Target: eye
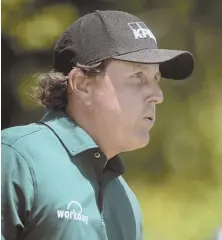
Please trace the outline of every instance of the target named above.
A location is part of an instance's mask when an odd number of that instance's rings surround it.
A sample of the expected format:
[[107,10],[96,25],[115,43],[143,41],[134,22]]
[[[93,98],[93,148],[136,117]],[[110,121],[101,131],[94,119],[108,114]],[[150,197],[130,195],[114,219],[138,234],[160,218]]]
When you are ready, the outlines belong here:
[[134,74],[134,76],[143,82],[146,82],[146,79],[143,73],[142,72],[138,72]]

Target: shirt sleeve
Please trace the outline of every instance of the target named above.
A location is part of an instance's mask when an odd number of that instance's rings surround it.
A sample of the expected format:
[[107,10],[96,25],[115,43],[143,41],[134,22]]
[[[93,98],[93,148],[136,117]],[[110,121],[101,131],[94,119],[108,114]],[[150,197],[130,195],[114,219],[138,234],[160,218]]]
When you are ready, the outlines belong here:
[[33,201],[34,197],[34,189],[33,178],[30,166],[28,164],[21,154],[12,147],[4,144],[2,144],[1,153],[1,175],[1,189],[2,193],[1,199],[2,203],[1,210],[1,225],[2,223],[1,239],[8,240],[14,240],[19,238],[24,231],[29,219]]

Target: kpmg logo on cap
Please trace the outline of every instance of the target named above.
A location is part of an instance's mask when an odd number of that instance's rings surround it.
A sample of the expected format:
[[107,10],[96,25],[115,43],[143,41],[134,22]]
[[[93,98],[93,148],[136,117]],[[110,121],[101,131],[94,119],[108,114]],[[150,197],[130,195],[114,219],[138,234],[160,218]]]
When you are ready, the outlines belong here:
[[128,23],[129,26],[133,32],[135,39],[144,39],[148,37],[154,40],[157,45],[156,37],[155,39],[155,37],[151,31],[149,30],[145,24],[146,23],[140,22],[131,22],[133,23]]

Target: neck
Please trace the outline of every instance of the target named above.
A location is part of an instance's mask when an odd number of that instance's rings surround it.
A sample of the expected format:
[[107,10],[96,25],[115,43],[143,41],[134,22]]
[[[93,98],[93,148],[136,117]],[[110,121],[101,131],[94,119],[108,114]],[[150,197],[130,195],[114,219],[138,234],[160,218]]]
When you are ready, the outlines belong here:
[[76,116],[78,114],[74,114],[69,107],[67,107],[66,112],[71,119],[77,123],[77,125],[81,127],[94,141],[105,155],[106,155],[107,159],[110,159],[119,153],[115,148],[116,147],[110,147],[114,145],[113,144],[110,137],[106,135],[106,132],[104,128],[102,131],[101,127],[96,127],[96,124],[93,124],[93,121],[88,121],[86,120],[91,118],[85,117],[81,118],[80,115]]

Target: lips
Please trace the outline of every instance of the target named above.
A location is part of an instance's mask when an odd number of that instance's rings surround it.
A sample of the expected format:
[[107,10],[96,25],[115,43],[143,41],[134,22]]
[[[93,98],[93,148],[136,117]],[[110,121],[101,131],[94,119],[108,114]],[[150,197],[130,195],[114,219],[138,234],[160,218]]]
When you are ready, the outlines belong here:
[[146,120],[149,120],[153,122],[154,120],[154,118],[152,117],[145,117]]
[[148,117],[149,120],[152,121],[153,121],[153,118],[152,117]]

